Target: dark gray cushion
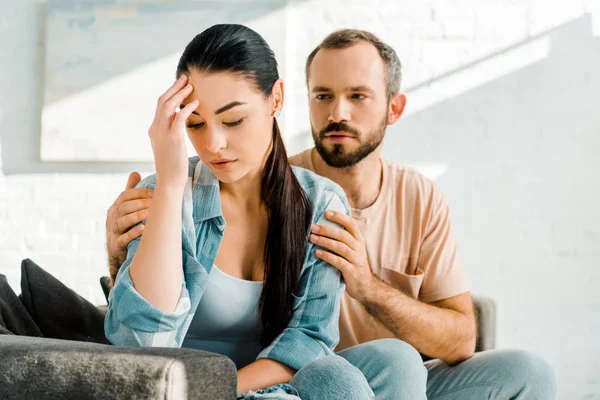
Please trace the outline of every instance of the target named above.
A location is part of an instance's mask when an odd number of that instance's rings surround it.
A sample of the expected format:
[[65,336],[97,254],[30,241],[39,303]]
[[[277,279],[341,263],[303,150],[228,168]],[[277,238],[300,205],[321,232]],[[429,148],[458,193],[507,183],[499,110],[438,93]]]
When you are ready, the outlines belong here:
[[100,278],[100,284],[104,295],[107,302],[108,304],[108,299],[111,288],[110,282],[110,278],[106,276],[104,276]]
[[51,338],[83,341],[107,344],[111,343],[106,339],[104,332],[104,314],[94,305],[70,289],[29,259],[24,259],[21,266],[21,301],[33,320],[40,330],[44,337]]
[[9,335],[0,336],[0,352],[2,359],[0,366],[0,399],[184,399],[231,400],[236,398],[237,376],[235,365],[231,360],[221,355],[189,349],[157,348],[129,348],[90,343]]
[[9,334],[41,337],[43,336],[36,323],[31,317],[19,298],[14,292],[8,283],[6,277],[0,274],[0,334]]

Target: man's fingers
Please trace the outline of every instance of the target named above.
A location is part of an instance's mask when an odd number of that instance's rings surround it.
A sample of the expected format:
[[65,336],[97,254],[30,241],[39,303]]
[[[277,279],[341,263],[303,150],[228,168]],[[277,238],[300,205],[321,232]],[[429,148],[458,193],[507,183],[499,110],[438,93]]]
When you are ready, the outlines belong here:
[[126,248],[131,241],[141,236],[143,232],[145,226],[141,224],[119,236],[118,240],[117,241],[117,245],[121,248]]
[[359,239],[361,235],[360,231],[356,224],[355,220],[352,217],[340,212],[329,210],[325,212],[325,217],[329,220],[338,224],[344,227],[354,238]]
[[126,190],[130,189],[134,189],[137,184],[141,181],[141,175],[137,172],[133,172],[129,175],[126,189]]
[[351,266],[346,260],[339,256],[323,250],[316,250],[315,253],[316,256],[334,267],[342,272],[342,274],[348,271]]
[[149,189],[141,188],[136,189],[128,189],[121,193],[118,200],[118,205],[126,201],[141,199],[152,198],[153,196],[153,190]]
[[349,246],[342,242],[328,238],[312,234],[311,233],[309,240],[313,243],[319,246],[331,251],[336,254],[342,257],[351,263],[354,263],[353,256],[353,251]]
[[117,219],[116,227],[118,231],[115,233],[122,234],[124,233],[136,224],[145,220],[148,214],[148,210],[142,210],[137,212],[125,215]]
[[142,199],[138,199],[126,201],[121,203],[118,209],[118,215],[121,216],[137,212],[143,210],[148,209],[152,203],[152,199],[148,198],[144,198]]
[[315,224],[313,224],[311,228],[311,232],[316,235],[330,238],[344,243],[351,248],[358,251],[356,244],[356,239],[347,231],[341,228],[337,227]]

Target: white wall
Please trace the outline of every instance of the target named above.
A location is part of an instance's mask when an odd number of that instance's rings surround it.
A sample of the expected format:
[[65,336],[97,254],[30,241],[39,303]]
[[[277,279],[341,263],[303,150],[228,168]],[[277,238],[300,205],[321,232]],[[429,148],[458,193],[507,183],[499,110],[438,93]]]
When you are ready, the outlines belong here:
[[[596,202],[599,195],[600,115],[598,111],[600,86],[600,8],[598,1],[476,0],[450,1],[289,1],[287,18],[289,51],[282,74],[288,86],[285,129],[293,151],[309,146],[305,93],[302,88],[304,58],[325,34],[339,27],[357,27],[373,31],[395,47],[405,65],[403,86],[410,99],[406,116],[387,133],[385,155],[397,161],[419,166],[430,172],[450,199],[456,235],[474,293],[492,297],[498,302],[498,346],[526,348],[544,355],[558,371],[561,399],[600,399],[600,290],[600,212]],[[125,184],[127,171],[149,165],[76,163],[43,164],[39,160],[39,122],[43,82],[44,2],[31,0],[0,1],[0,163],[5,174],[0,174],[0,270],[18,291],[21,259],[30,257],[82,295],[95,302],[103,301],[97,280],[105,272],[104,219],[107,208]]]

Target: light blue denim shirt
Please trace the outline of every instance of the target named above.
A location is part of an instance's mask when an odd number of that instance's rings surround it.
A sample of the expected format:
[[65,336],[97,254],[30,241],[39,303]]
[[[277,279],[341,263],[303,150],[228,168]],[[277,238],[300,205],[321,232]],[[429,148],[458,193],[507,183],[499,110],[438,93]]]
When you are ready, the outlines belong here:
[[[184,193],[182,208],[182,221],[183,283],[180,297],[175,312],[166,313],[156,308],[136,291],[130,276],[130,266],[140,242],[139,238],[129,244],[127,258],[117,276],[115,286],[110,292],[108,311],[105,321],[105,336],[116,346],[146,346],[181,347],[204,291],[222,239],[226,225],[221,208],[219,182],[209,169],[196,156],[189,159],[189,176]],[[339,341],[339,331],[338,326],[341,295],[345,288],[340,272],[314,255],[316,246],[309,242],[307,237],[307,249],[289,324],[271,344],[260,352],[258,358],[273,359],[298,370],[319,357],[330,354]],[[349,207],[343,190],[336,184],[305,169],[292,167],[295,174],[313,207],[313,223],[332,225],[324,216],[325,210],[336,210],[349,215]],[[155,189],[156,175],[151,175],[143,180],[137,187]]]

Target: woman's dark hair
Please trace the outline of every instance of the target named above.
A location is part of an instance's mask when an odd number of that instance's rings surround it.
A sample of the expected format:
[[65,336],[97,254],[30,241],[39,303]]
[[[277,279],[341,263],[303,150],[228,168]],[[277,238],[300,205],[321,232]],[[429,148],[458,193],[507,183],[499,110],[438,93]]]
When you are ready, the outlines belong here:
[[[312,208],[303,189],[296,178],[288,161],[287,155],[276,120],[274,118],[272,134],[273,145],[263,173],[262,184],[262,199],[268,210],[268,231],[264,250],[265,280],[259,303],[263,332],[260,344],[267,346],[286,328],[290,320],[296,291],[301,270],[304,262],[308,235],[312,219]],[[258,33],[242,25],[228,24],[221,24],[213,26],[196,36],[186,47],[180,59],[177,69],[177,77],[194,71],[209,73],[228,72],[240,74],[249,80],[267,97],[271,96],[273,86],[279,77],[275,55],[266,42]]]

